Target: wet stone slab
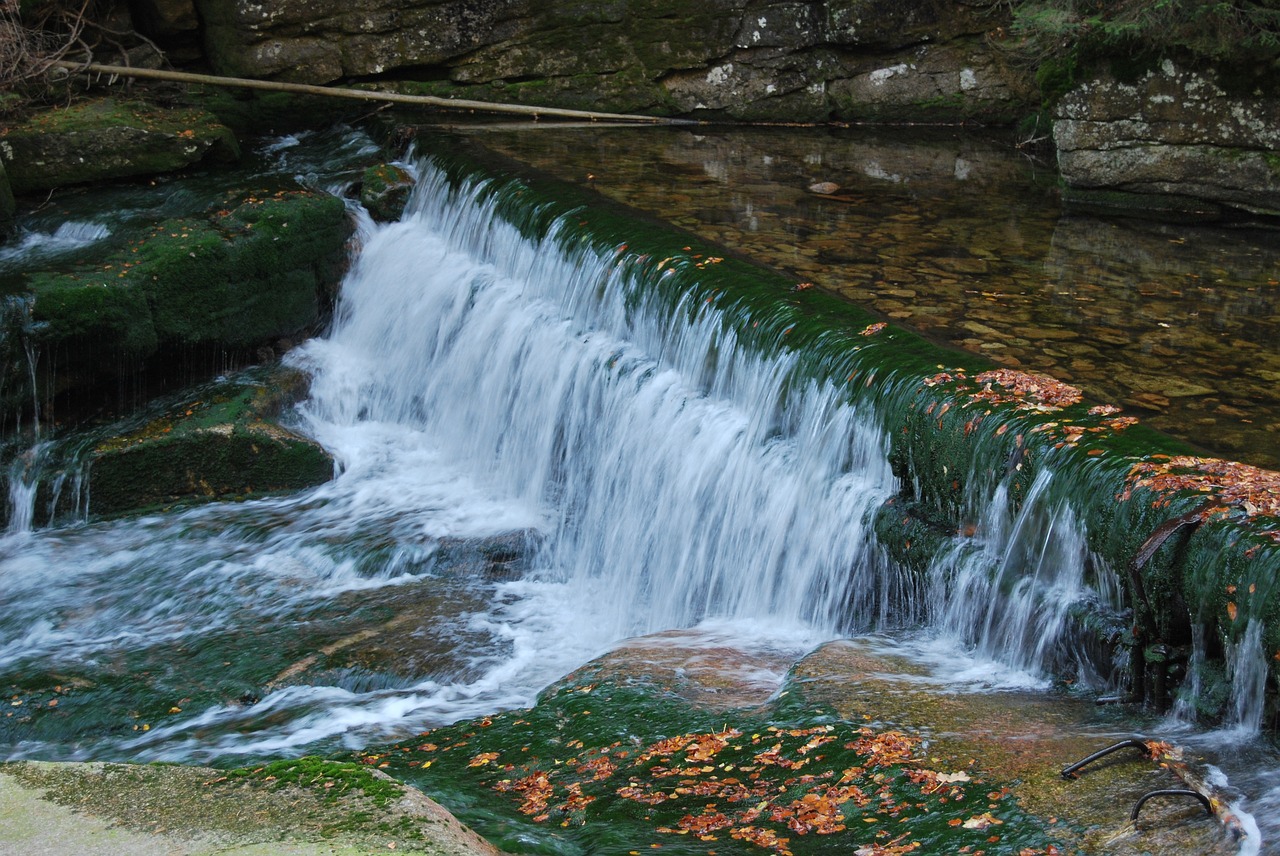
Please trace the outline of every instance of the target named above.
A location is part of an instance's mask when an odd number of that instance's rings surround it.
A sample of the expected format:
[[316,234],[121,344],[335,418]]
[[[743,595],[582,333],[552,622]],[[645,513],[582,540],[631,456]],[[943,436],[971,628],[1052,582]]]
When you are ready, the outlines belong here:
[[965,759],[1012,782],[1021,806],[1061,827],[1067,839],[1087,852],[1114,854],[1177,853],[1225,854],[1238,852],[1221,824],[1192,799],[1153,801],[1144,806],[1137,826],[1128,821],[1131,809],[1143,795],[1158,789],[1185,789],[1184,780],[1137,751],[1120,752],[1086,768],[1078,778],[1068,781],[1059,774],[1064,767],[1133,734],[1135,724],[1088,701],[1038,692],[961,692],[928,675],[927,670],[905,658],[886,653],[882,644],[850,640],[827,643],[795,664],[787,686],[803,693],[810,702],[831,706],[841,717],[928,735],[928,752],[964,765]]
[[512,711],[427,732],[410,741],[366,751],[359,758],[435,795],[499,845],[578,846],[585,852],[608,854],[651,848],[682,854],[982,852],[995,853],[1224,854],[1237,852],[1224,826],[1194,801],[1148,802],[1136,827],[1127,819],[1134,802],[1152,790],[1185,787],[1173,771],[1140,752],[1119,753],[1089,767],[1074,782],[1062,779],[1061,768],[1130,733],[1135,723],[1081,700],[1033,692],[962,692],[931,676],[922,665],[895,654],[882,638],[830,642],[805,655],[739,647],[711,633],[672,631],[631,640],[546,688],[533,709]]

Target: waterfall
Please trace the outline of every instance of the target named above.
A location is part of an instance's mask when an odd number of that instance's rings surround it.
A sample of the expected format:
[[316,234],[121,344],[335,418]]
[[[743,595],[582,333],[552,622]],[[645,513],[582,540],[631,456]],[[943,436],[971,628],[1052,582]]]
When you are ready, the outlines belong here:
[[1233,726],[1246,733],[1255,733],[1259,730],[1264,712],[1265,691],[1268,672],[1267,654],[1263,645],[1264,622],[1250,617],[1241,638],[1229,644],[1227,648],[1227,666],[1231,681],[1231,701]]
[[[21,398],[21,388],[25,387],[30,399],[32,418],[31,433],[37,438],[40,434],[40,401],[37,370],[40,355],[34,337],[43,324],[33,320],[34,297],[27,295],[5,295],[0,301],[0,397],[8,393]],[[6,389],[6,382],[20,386],[11,392]]]
[[[397,224],[366,223],[328,335],[297,348],[288,358],[313,376],[311,396],[298,412],[303,426],[333,453],[341,471],[333,482],[300,494],[0,538],[0,678],[14,673],[78,675],[108,685],[100,671],[121,660],[182,698],[184,656],[216,675],[210,686],[246,687],[263,696],[244,702],[207,687],[202,701],[139,730],[64,749],[30,742],[10,754],[203,761],[362,744],[532,701],[540,688],[630,635],[701,625],[741,643],[804,650],[841,634],[928,629],[944,648],[1004,664],[1037,680],[1070,657],[1069,609],[1083,599],[1110,603],[1116,583],[1083,547],[1082,526],[1046,469],[1013,515],[1002,486],[996,488],[974,531],[921,576],[894,563],[873,535],[872,521],[898,491],[879,402],[850,395],[797,350],[757,347],[705,294],[658,289],[670,274],[625,248],[581,239],[578,215],[562,216],[541,239],[526,238],[507,217],[542,215],[483,183],[451,183],[442,171],[425,165],[407,212]],[[347,671],[295,683],[317,648],[295,638],[350,603],[395,610],[418,596],[431,606],[401,616],[430,664],[410,677]],[[515,580],[451,570],[441,558],[450,544],[501,536],[537,546]]]
[[36,495],[52,443],[46,441],[37,444],[13,459],[9,466],[8,479],[8,494],[9,510],[7,531],[11,536],[30,532],[35,518]]
[[869,535],[869,514],[895,490],[882,433],[829,384],[800,378],[790,353],[764,359],[742,346],[714,312],[695,313],[690,305],[665,306],[632,280],[622,254],[565,253],[554,235],[534,245],[496,216],[479,189],[451,194],[442,175],[427,170],[410,213],[370,237],[345,287],[333,334],[307,351],[316,378],[308,411],[316,434],[366,420],[409,426],[435,438],[449,459],[482,476],[492,490],[539,509],[548,537],[538,565],[551,577],[601,594],[592,621],[616,638],[719,618],[754,618],[811,624],[827,635],[843,625],[866,626],[893,596]]

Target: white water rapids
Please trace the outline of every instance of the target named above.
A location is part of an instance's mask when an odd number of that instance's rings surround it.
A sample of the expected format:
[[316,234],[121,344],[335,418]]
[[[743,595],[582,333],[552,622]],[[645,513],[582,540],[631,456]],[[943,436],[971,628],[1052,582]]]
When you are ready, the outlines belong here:
[[256,631],[304,621],[341,595],[379,589],[388,599],[431,578],[430,560],[442,543],[525,533],[538,548],[520,579],[444,578],[434,580],[448,609],[420,633],[449,655],[410,682],[269,683],[258,698],[183,710],[140,731],[8,746],[8,756],[205,761],[297,753],[314,746],[355,746],[530,702],[540,688],[631,635],[707,625],[742,643],[803,651],[828,638],[925,621],[935,626],[933,653],[970,652],[944,668],[994,685],[1043,681],[1047,669],[1075,656],[1062,648],[1068,606],[1086,594],[1106,601],[1118,595],[1086,579],[1086,553],[1069,507],[1039,502],[1040,483],[1018,519],[1008,520],[997,497],[978,537],[937,563],[928,581],[914,585],[885,558],[870,531],[871,514],[897,491],[882,432],[831,386],[795,378],[791,355],[765,359],[740,345],[712,311],[668,313],[633,288],[617,256],[567,255],[551,240],[529,243],[468,191],[452,195],[442,176],[428,169],[401,223],[363,226],[361,249],[345,282],[333,330],[290,355],[315,378],[301,425],[333,453],[341,469],[334,482],[296,496],[206,507],[136,520],[11,533],[0,542],[0,672],[110,670],[142,651],[193,650],[210,638],[239,639],[239,651],[203,665],[214,671],[255,655]]

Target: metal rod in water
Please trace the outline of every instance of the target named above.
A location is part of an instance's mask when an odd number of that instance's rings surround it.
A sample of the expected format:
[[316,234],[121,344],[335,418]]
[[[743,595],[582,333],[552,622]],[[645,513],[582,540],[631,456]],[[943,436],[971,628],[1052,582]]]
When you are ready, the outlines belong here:
[[1131,820],[1136,822],[1143,805],[1152,798],[1164,796],[1180,796],[1191,797],[1201,802],[1211,818],[1215,814],[1212,802],[1203,794],[1193,789],[1162,789],[1149,792],[1141,797],[1134,806],[1130,816]]
[[1062,770],[1061,774],[1064,779],[1074,779],[1081,768],[1114,752],[1127,747],[1135,748],[1147,754],[1149,750],[1146,742],[1138,738],[1128,738],[1096,752],[1079,761],[1072,764]]

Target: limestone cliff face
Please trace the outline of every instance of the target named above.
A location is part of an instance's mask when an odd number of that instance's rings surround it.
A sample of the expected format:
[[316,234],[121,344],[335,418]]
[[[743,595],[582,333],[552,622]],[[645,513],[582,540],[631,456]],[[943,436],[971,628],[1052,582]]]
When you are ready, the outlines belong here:
[[1272,215],[1280,214],[1280,99],[1255,92],[1229,92],[1214,73],[1186,70],[1167,60],[1134,80],[1123,82],[1105,74],[1076,87],[1058,103],[1054,133],[1062,179],[1069,189],[1092,193],[1101,190],[1184,197],[1212,206],[1223,206]]
[[204,26],[205,53],[221,73],[319,83],[379,75],[415,81],[407,88],[430,94],[613,111],[635,111],[759,120],[1014,121],[1037,101],[1027,69],[1011,67],[998,37],[1006,11],[996,0],[890,2],[886,0],[812,0],[808,2],[633,0],[547,2],[543,0],[296,0],[267,4],[240,0],[195,0]]

